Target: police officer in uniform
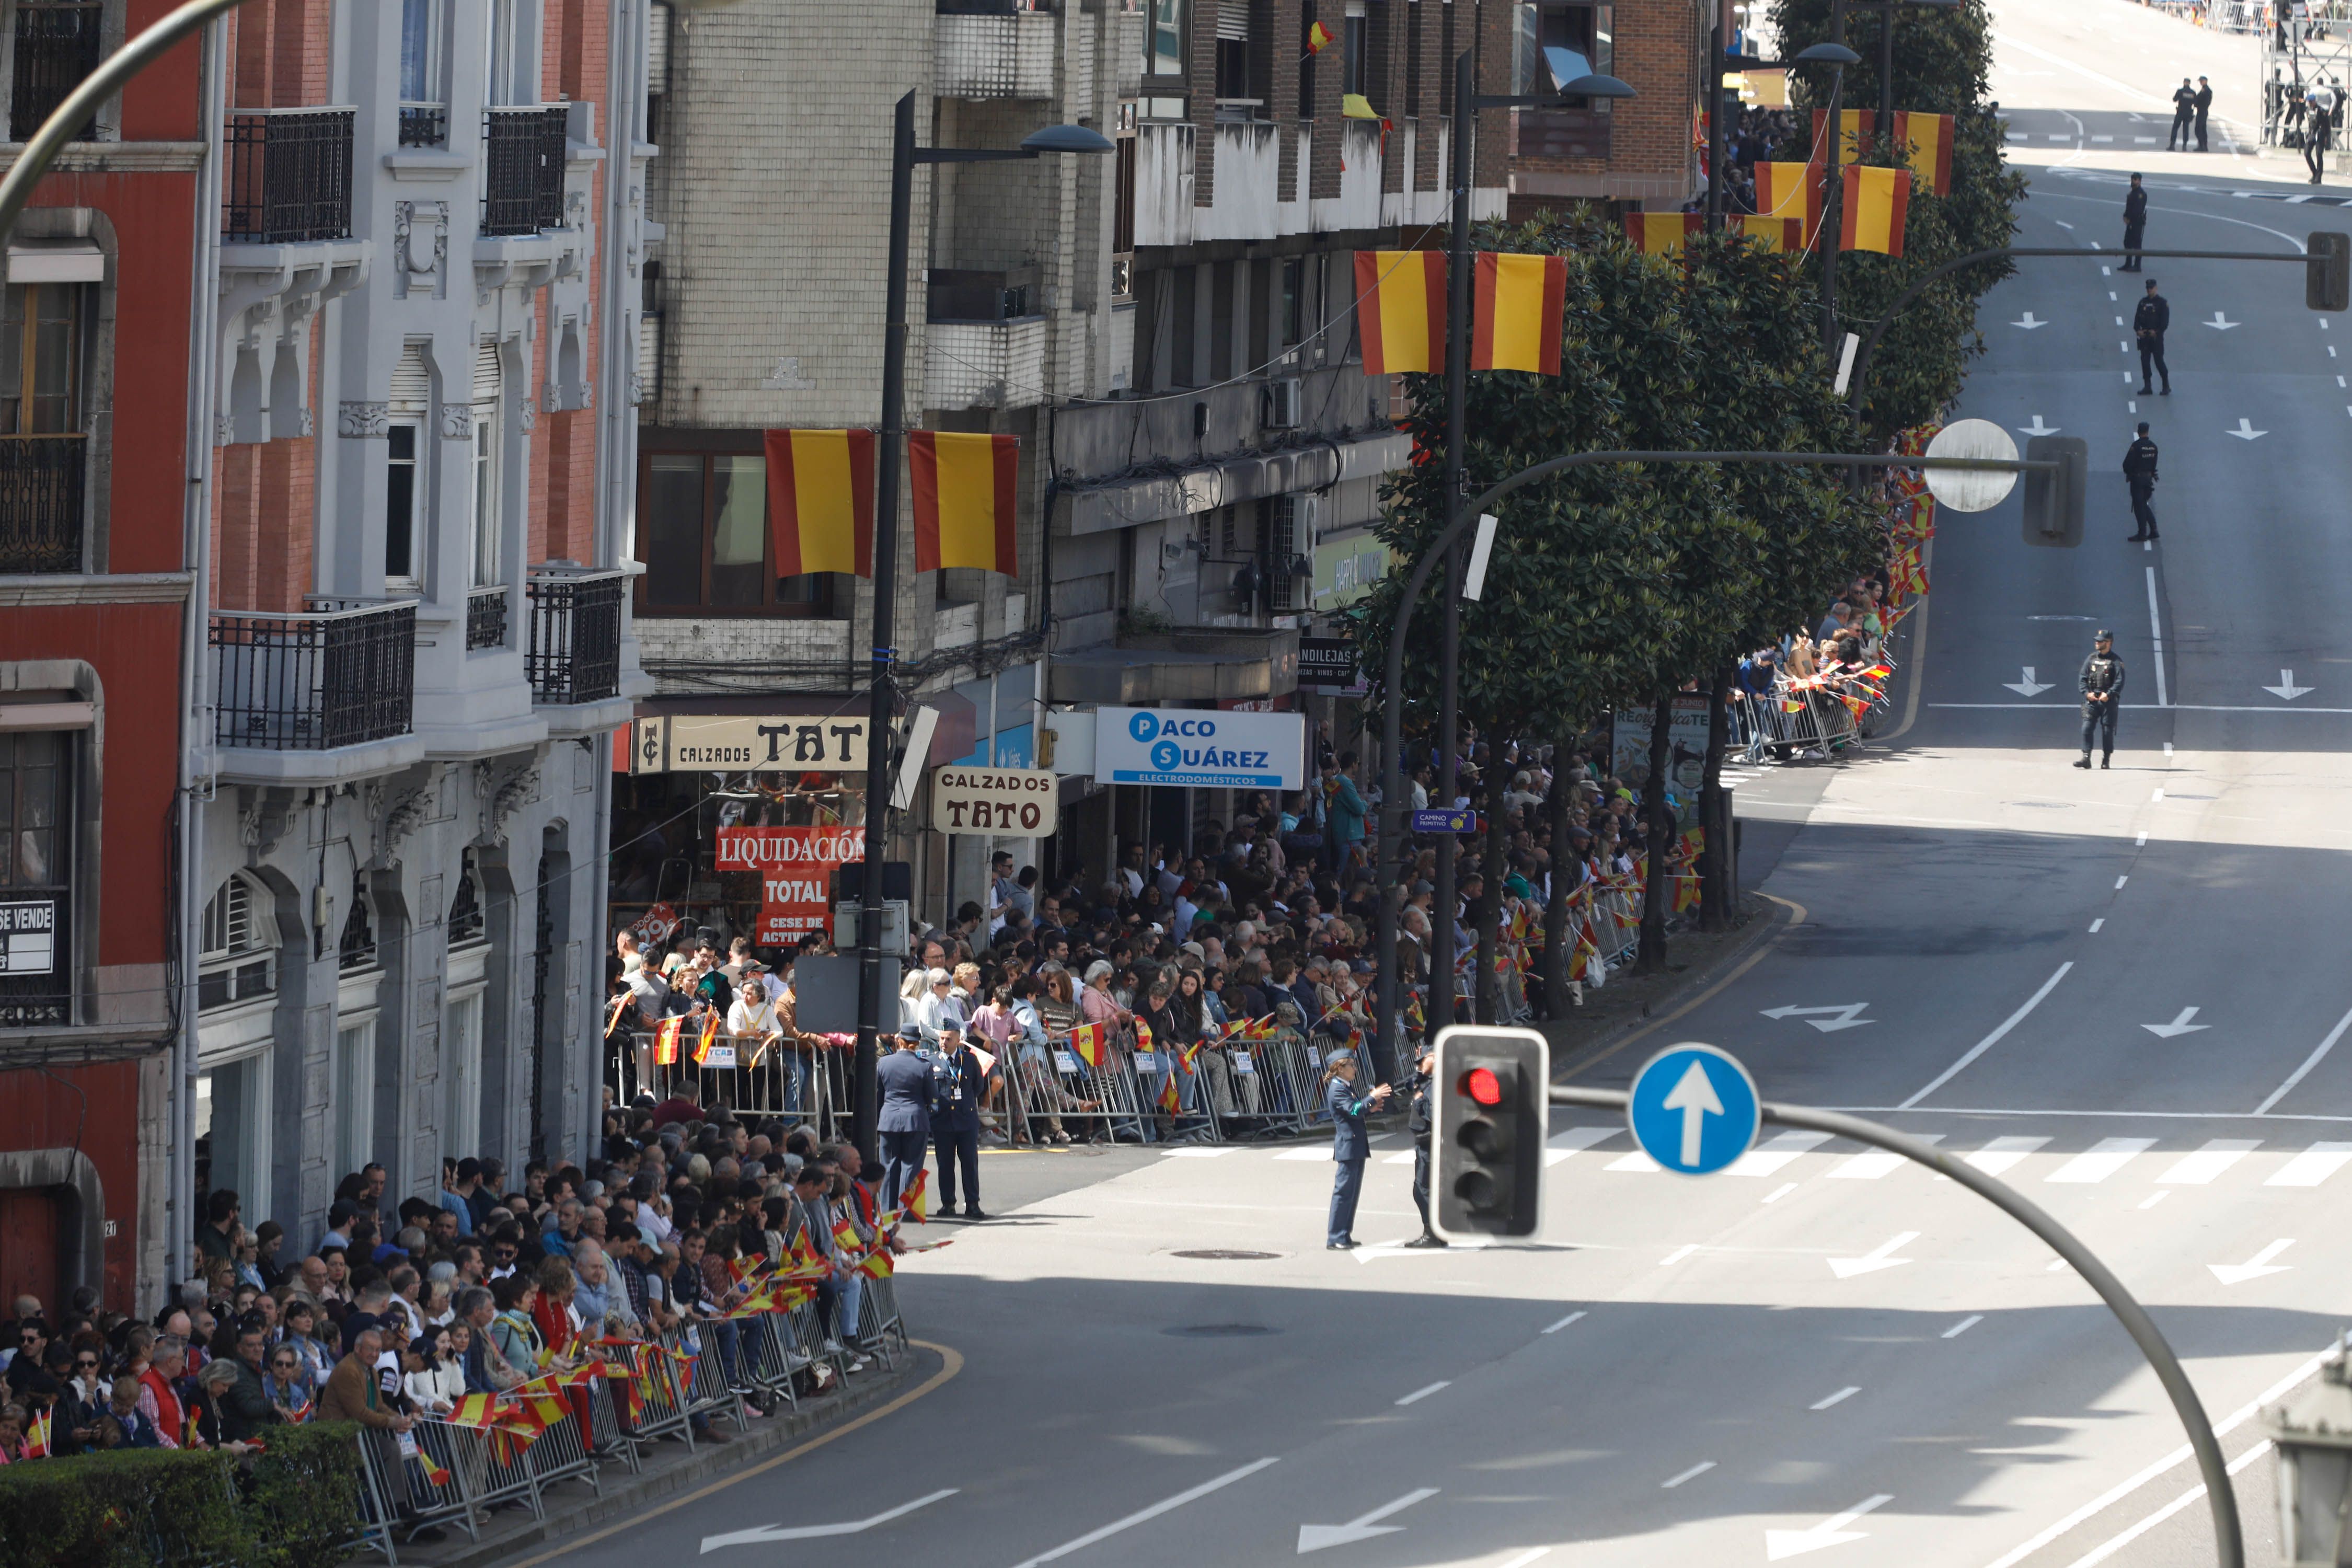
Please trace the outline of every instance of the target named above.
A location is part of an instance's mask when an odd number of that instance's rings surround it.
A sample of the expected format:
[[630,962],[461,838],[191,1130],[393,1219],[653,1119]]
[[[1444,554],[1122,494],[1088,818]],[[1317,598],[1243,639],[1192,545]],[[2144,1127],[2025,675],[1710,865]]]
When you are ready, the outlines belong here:
[[961,1215],[969,1220],[988,1218],[980,1207],[978,1169],[979,1106],[985,1086],[985,1073],[957,1026],[945,1022],[940,1028],[940,1047],[931,1062],[930,1128],[936,1149],[941,1210],[954,1210],[958,1193],[957,1166],[961,1164],[965,1201]]
[[2158,479],[2158,446],[2149,437],[2149,425],[2143,420],[2137,426],[2137,437],[2126,452],[2121,468],[2126,479],[2137,531],[2129,537],[2132,542],[2154,541],[2158,538],[2158,524],[2151,507],[2152,493]]
[[1415,1075],[1406,1087],[1410,1092],[1407,1126],[1414,1141],[1412,1195],[1423,1226],[1423,1235],[1404,1245],[1417,1248],[1444,1247],[1447,1243],[1434,1233],[1430,1217],[1433,1119],[1430,1094],[1434,1061],[1433,1050],[1425,1041],[1417,1049]]
[[2101,768],[2110,767],[2114,746],[2119,698],[2126,681],[2124,663],[2112,648],[2113,632],[2102,627],[2095,635],[2095,650],[2083,664],[2079,682],[2084,700],[2084,723],[2081,757],[2074,766],[2088,770],[2095,733],[2103,741]]
[[879,1105],[877,1124],[877,1140],[884,1164],[879,1203],[884,1209],[897,1208],[902,1189],[923,1166],[930,1133],[931,1070],[928,1062],[916,1052],[919,1037],[911,1032],[897,1038],[897,1048],[877,1064]]
[[[2127,252],[2139,250],[2143,247],[2147,217],[2147,199],[2141,174],[2135,173],[2130,176],[2130,182],[2124,206],[2124,247]],[[2119,272],[2144,272],[2144,260],[2137,256],[2130,256],[2116,268]]]
[[2141,396],[2150,395],[2150,363],[2162,381],[2162,395],[2170,395],[2168,371],[2164,355],[2164,335],[2169,325],[2169,303],[2158,292],[2156,280],[2147,281],[2144,297],[2137,305],[2133,321],[2142,371]]
[[1357,1245],[1351,1234],[1369,1152],[1369,1136],[1365,1122],[1366,1112],[1384,1103],[1391,1090],[1384,1083],[1365,1093],[1358,1089],[1358,1062],[1352,1050],[1334,1050],[1326,1059],[1328,1073],[1324,1102],[1333,1122],[1335,1177],[1327,1233],[1327,1248],[1337,1250],[1352,1249]]

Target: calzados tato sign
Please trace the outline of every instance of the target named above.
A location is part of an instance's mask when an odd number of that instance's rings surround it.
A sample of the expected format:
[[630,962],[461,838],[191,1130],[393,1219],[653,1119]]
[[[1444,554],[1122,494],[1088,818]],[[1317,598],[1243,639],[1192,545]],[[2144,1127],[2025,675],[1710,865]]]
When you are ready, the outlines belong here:
[[1052,770],[948,766],[934,770],[931,800],[931,825],[934,830],[950,834],[988,834],[999,837],[1047,837],[1056,830],[1059,780]]

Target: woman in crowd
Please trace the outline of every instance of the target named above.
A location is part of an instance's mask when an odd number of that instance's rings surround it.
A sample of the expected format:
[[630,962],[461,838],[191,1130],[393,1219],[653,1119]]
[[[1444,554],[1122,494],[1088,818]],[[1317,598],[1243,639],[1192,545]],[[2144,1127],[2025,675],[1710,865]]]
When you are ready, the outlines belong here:
[[493,1281],[491,1289],[499,1310],[489,1327],[490,1340],[506,1362],[527,1378],[538,1376],[546,1367],[546,1346],[533,1318],[539,1290],[535,1280],[518,1272]]
[[458,1325],[447,1331],[431,1330],[410,1344],[416,1365],[404,1375],[404,1388],[408,1397],[420,1412],[441,1415],[451,1411],[466,1393],[463,1355],[467,1326]]
[[269,1404],[282,1413],[282,1418],[289,1421],[306,1420],[319,1386],[309,1376],[299,1353],[288,1342],[281,1342],[270,1350],[262,1380],[264,1394]]

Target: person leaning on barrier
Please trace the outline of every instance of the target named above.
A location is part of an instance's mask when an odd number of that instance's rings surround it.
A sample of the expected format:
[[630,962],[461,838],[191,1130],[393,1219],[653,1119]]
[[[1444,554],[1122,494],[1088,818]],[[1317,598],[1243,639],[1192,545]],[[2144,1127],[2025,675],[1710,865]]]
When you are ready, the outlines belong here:
[[1369,1137],[1364,1120],[1367,1111],[1383,1105],[1391,1094],[1390,1086],[1381,1083],[1364,1095],[1357,1093],[1358,1064],[1353,1051],[1342,1049],[1328,1056],[1325,1106],[1333,1122],[1335,1175],[1327,1237],[1328,1249],[1350,1250],[1358,1245],[1351,1235],[1369,1149]]
[[382,1395],[375,1369],[385,1344],[381,1330],[372,1326],[361,1330],[349,1354],[339,1361],[320,1394],[316,1417],[319,1422],[354,1421],[372,1427],[404,1434],[411,1428],[412,1418],[394,1410]]

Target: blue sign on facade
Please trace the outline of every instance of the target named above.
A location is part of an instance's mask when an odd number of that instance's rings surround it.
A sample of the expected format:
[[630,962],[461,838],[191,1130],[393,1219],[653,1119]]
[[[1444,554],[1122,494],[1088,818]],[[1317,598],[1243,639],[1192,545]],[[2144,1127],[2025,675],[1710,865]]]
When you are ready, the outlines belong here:
[[1414,810],[1411,814],[1411,827],[1413,832],[1449,832],[1459,834],[1476,831],[1476,812],[1465,808],[1457,810],[1430,809]]
[[1700,1174],[1721,1171],[1751,1148],[1760,1122],[1760,1099],[1752,1079],[1738,1060],[1716,1047],[1694,1042],[1671,1046],[1650,1059],[1634,1079],[1628,1105],[1628,1121],[1636,1142],[1662,1168],[1681,1173]]
[[1301,714],[1198,710],[1148,710],[1103,706],[1097,710],[1096,779],[1105,783],[1204,787],[1251,787],[1293,790],[1304,787],[1304,718]]

